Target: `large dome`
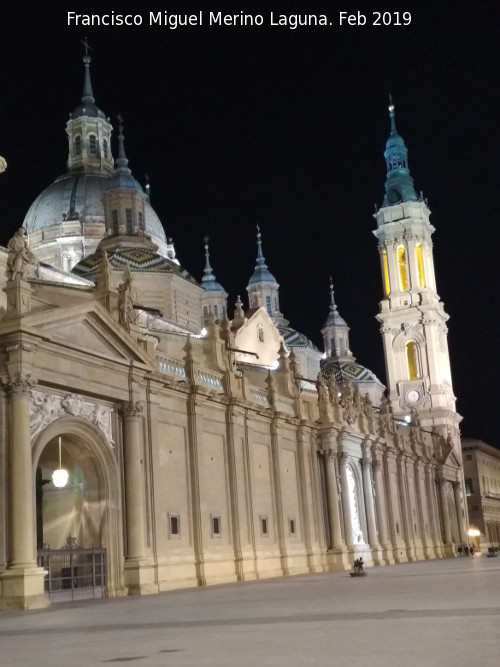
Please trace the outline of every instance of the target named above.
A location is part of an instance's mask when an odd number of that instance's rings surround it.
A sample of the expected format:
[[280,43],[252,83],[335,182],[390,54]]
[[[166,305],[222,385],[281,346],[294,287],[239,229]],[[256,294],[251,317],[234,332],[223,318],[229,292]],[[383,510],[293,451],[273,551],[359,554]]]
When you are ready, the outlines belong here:
[[[77,220],[83,223],[104,223],[104,216],[103,195],[110,183],[112,176],[104,173],[77,173],[73,172],[61,176],[38,196],[33,203],[27,213],[23,225],[29,235],[56,225],[64,225],[64,222]],[[157,215],[149,202],[145,202],[145,231],[160,248],[160,252],[165,246],[167,242],[164,229]]]

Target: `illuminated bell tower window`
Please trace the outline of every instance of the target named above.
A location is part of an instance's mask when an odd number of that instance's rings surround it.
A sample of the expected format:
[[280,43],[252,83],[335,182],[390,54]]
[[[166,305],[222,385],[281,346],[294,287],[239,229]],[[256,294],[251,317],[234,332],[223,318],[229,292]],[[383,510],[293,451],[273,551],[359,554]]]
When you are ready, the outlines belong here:
[[419,284],[422,288],[426,287],[424,266],[422,246],[421,244],[416,244],[416,254]]
[[415,380],[419,378],[419,371],[418,352],[416,343],[413,341],[408,341],[405,346],[409,380]]
[[383,283],[384,292],[384,296],[388,296],[390,291],[389,275],[388,268],[387,251],[384,249],[381,256],[382,258]]
[[408,272],[407,263],[406,250],[404,246],[401,245],[397,247],[397,256],[399,273],[400,287],[401,291],[408,291]]
[[92,155],[97,155],[97,138],[94,134],[90,134],[88,140],[89,149],[89,153]]

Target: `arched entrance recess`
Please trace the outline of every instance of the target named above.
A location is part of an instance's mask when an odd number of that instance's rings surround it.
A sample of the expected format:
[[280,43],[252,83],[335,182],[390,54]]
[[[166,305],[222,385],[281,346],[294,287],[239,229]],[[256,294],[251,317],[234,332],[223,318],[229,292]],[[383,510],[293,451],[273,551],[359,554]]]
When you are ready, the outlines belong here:
[[[79,417],[67,416],[54,421],[38,434],[33,443],[33,477],[38,480],[38,489],[42,483],[43,497],[38,493],[38,503],[42,502],[42,516],[37,527],[38,539],[56,549],[66,546],[68,536],[76,539],[78,545],[83,547],[100,546],[107,550],[107,581],[106,594],[111,597],[124,594],[123,577],[123,547],[121,509],[120,475],[114,452],[99,429]],[[51,481],[51,473],[59,464],[58,442],[61,435],[62,465],[70,473],[67,488],[56,490]]]

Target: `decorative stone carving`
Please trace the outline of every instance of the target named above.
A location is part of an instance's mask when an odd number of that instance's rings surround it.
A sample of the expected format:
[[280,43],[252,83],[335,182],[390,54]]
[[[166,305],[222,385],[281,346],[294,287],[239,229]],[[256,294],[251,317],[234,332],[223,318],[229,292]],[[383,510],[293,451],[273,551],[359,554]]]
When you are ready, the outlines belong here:
[[34,390],[30,390],[30,428],[32,438],[39,434],[44,428],[57,419],[68,414],[77,417],[81,417],[98,428],[105,437],[110,447],[114,448],[114,441],[112,435],[112,419],[113,409],[86,399],[80,395],[73,393],[62,396]]
[[120,325],[128,331],[130,330],[130,324],[136,321],[136,315],[133,304],[132,297],[132,278],[128,264],[125,271],[125,281],[118,286],[118,305],[119,321]]
[[130,416],[134,417],[139,416],[143,413],[143,405],[138,401],[135,401],[124,404],[123,409],[125,416]]
[[8,280],[14,280],[18,277],[21,281],[26,279],[27,267],[35,262],[35,257],[29,248],[25,230],[21,227],[16,231],[14,235],[7,244],[8,253],[7,264],[7,274]]

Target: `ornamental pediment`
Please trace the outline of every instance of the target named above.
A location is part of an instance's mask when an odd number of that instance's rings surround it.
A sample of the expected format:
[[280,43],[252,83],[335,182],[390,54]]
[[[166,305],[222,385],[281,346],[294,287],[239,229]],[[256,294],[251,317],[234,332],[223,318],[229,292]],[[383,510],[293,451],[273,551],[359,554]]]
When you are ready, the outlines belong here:
[[99,304],[94,303],[84,309],[80,306],[65,308],[59,308],[41,313],[35,313],[27,316],[24,320],[34,334],[39,336],[46,342],[64,346],[65,354],[69,354],[73,350],[75,354],[88,354],[111,360],[131,362],[136,361],[151,365],[153,361],[140,346]]

